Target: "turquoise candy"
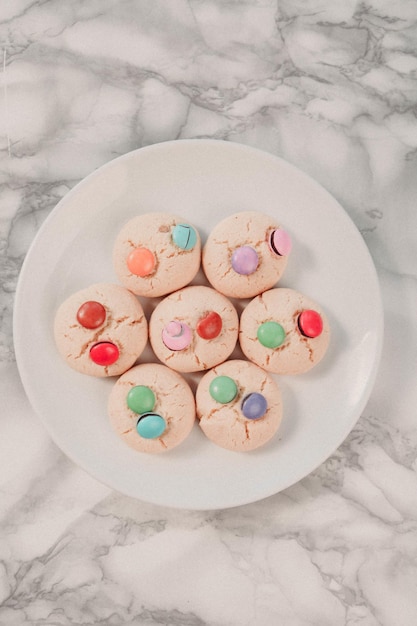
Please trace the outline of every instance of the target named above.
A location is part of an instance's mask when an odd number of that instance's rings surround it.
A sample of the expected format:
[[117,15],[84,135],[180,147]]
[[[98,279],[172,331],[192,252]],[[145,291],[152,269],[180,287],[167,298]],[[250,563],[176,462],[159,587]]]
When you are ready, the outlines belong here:
[[127,398],[127,404],[130,409],[136,413],[139,414],[147,413],[153,410],[156,402],[154,393],[148,386],[138,385],[131,388],[128,393]]
[[172,240],[176,246],[183,250],[190,250],[194,248],[197,242],[197,234],[194,228],[188,224],[182,223],[175,226],[172,231]]
[[155,439],[161,436],[164,432],[166,428],[166,423],[163,417],[155,413],[146,413],[140,416],[136,426],[136,430],[141,437],[147,439]]

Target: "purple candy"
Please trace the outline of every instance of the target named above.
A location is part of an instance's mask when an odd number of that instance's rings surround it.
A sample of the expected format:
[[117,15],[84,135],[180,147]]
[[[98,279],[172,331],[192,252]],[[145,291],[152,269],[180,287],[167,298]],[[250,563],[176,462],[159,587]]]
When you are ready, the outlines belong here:
[[242,275],[249,275],[255,272],[258,266],[259,261],[257,253],[255,249],[249,246],[242,246],[235,249],[232,255],[232,266],[235,272]]
[[263,417],[267,410],[267,401],[265,397],[259,393],[255,392],[251,393],[244,398],[241,405],[241,409],[244,416],[248,419],[254,420],[259,419]]

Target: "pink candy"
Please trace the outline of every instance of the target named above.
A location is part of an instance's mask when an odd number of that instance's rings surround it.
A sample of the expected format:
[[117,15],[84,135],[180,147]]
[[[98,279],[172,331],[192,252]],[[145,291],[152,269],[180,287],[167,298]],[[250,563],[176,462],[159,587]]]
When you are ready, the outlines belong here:
[[270,246],[273,252],[281,256],[287,256],[291,253],[292,243],[290,236],[287,232],[282,229],[276,229],[271,233],[270,240]]
[[192,334],[190,328],[186,324],[176,321],[170,321],[165,327],[162,332],[162,340],[165,346],[171,350],[176,351],[184,350],[191,344],[192,338]]

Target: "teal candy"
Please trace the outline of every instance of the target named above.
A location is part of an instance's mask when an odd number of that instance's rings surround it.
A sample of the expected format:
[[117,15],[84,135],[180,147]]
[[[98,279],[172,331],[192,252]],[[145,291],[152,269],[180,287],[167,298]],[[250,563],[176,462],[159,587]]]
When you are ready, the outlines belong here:
[[139,414],[147,413],[153,410],[156,402],[154,393],[148,386],[138,385],[131,388],[127,396],[127,404],[130,409],[136,413]]
[[142,438],[149,439],[155,439],[161,436],[164,432],[166,428],[166,423],[163,417],[155,413],[148,413],[141,416],[137,422],[136,429],[138,433]]
[[190,250],[194,248],[197,242],[197,235],[195,229],[188,224],[182,223],[175,226],[172,232],[172,238],[175,245],[180,248],[184,250]]

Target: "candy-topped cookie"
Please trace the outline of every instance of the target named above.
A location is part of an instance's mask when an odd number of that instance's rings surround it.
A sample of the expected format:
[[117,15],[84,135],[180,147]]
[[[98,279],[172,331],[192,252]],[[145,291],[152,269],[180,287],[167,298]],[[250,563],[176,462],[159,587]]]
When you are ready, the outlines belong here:
[[208,369],[220,363],[228,358],[236,345],[239,325],[237,311],[227,298],[210,287],[202,286],[190,286],[177,291],[164,298],[157,306],[152,313],[149,325],[149,334],[151,346],[159,360],[166,365],[180,372],[194,372]]
[[319,363],[325,355],[329,344],[330,334],[329,322],[322,308],[313,300],[294,290],[285,288],[275,288],[262,293],[251,301],[241,313],[239,339],[242,350],[246,357],[266,370],[279,374],[297,374],[306,372]]
[[144,349],[148,338],[147,322],[141,305],[136,297],[128,290],[118,285],[105,283],[98,283],[75,293],[65,300],[57,310],[54,323],[54,336],[58,350],[67,363],[74,369],[84,374],[100,377],[120,375],[133,365]]
[[204,375],[197,388],[196,394],[197,416],[201,428],[206,436],[217,445],[230,450],[244,452],[256,449],[268,442],[278,430],[282,417],[282,400],[278,385],[265,371],[252,363],[242,360],[229,360],[214,368]]
[[136,366],[127,371],[114,385],[110,394],[108,404],[108,411],[111,424],[119,436],[131,447],[140,452],[157,453],[169,450],[180,444],[190,433],[195,421],[195,402],[193,394],[187,382],[176,372],[160,364],[150,363]]
[[209,282],[214,288],[228,297],[243,298],[250,298],[274,286],[281,277],[286,267],[291,248],[291,240],[289,235],[274,219],[267,215],[256,211],[246,211],[231,215],[218,223],[211,232],[203,249],[202,262],[204,271]]
[[201,258],[201,240],[197,229],[177,216],[166,213],[155,212],[139,215],[125,224],[118,234],[113,248],[113,261],[115,270],[119,280],[126,288],[138,295],[149,297],[156,297],[165,295],[185,286],[194,278],[200,268]]

